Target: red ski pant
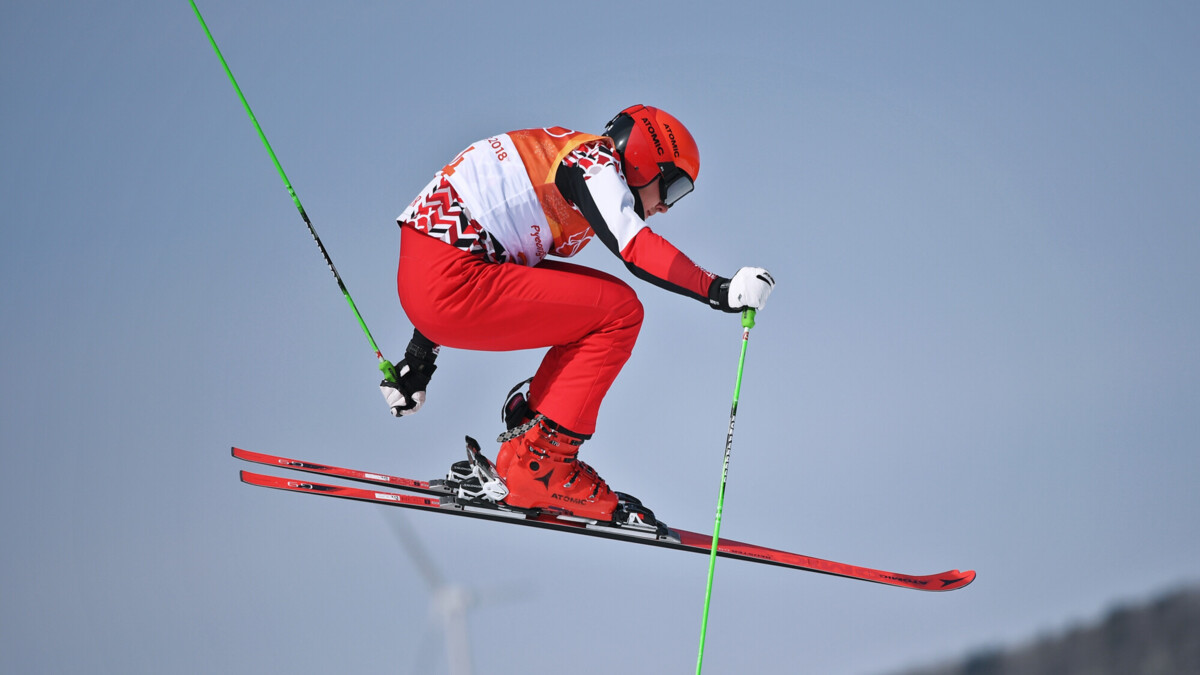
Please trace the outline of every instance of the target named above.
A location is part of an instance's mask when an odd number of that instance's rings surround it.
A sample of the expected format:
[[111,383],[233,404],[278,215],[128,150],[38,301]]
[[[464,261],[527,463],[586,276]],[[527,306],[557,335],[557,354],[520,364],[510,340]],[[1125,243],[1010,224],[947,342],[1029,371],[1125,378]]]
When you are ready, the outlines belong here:
[[453,348],[489,351],[504,351],[550,347],[531,384],[530,407],[568,430],[585,435],[594,433],[601,401],[629,357],[641,327],[644,310],[634,291],[624,282],[608,274],[582,266],[545,260],[533,268],[511,263],[493,264],[407,226],[403,226],[397,280],[399,300],[414,327],[435,343]]

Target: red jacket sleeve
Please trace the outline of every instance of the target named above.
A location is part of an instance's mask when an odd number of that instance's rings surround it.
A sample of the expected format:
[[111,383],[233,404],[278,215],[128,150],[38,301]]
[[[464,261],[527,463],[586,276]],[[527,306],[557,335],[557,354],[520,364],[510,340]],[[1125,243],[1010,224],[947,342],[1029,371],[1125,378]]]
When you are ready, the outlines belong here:
[[687,291],[691,295],[707,301],[710,286],[717,276],[700,267],[667,240],[646,227],[641,230],[620,253],[624,261],[671,285]]

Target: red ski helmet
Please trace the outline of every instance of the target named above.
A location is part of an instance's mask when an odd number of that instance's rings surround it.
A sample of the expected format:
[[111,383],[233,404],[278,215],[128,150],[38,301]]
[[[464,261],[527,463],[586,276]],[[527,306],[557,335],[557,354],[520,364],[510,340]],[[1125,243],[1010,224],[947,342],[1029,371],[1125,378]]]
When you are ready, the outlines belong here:
[[612,138],[622,159],[625,177],[631,187],[637,188],[646,186],[657,177],[662,176],[660,184],[663,204],[669,207],[693,190],[699,167],[699,151],[693,136],[678,119],[660,109],[642,105],[635,105],[621,111],[606,126],[605,135]]

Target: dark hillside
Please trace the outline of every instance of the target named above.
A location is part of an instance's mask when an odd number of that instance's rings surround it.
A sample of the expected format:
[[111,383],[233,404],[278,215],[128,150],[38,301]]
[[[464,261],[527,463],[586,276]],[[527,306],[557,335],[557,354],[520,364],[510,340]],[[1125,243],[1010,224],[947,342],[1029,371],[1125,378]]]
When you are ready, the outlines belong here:
[[1200,675],[1200,586],[1171,593],[1144,605],[1117,607],[1098,623],[1084,625],[1019,646],[977,652],[960,661],[932,667],[903,671],[896,675]]

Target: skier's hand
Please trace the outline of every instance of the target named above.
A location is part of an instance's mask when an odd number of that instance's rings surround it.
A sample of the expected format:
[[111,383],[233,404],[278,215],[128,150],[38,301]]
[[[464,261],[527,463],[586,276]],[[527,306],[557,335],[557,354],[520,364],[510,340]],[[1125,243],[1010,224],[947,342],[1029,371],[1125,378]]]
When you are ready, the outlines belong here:
[[417,413],[426,401],[426,390],[436,366],[415,361],[412,365],[407,358],[395,366],[397,378],[396,382],[385,379],[380,384],[380,389],[395,418]]
[[710,303],[714,308],[733,313],[739,312],[748,308],[758,310],[763,308],[774,286],[775,282],[767,270],[757,267],[743,267],[729,280],[718,279],[710,289]]

